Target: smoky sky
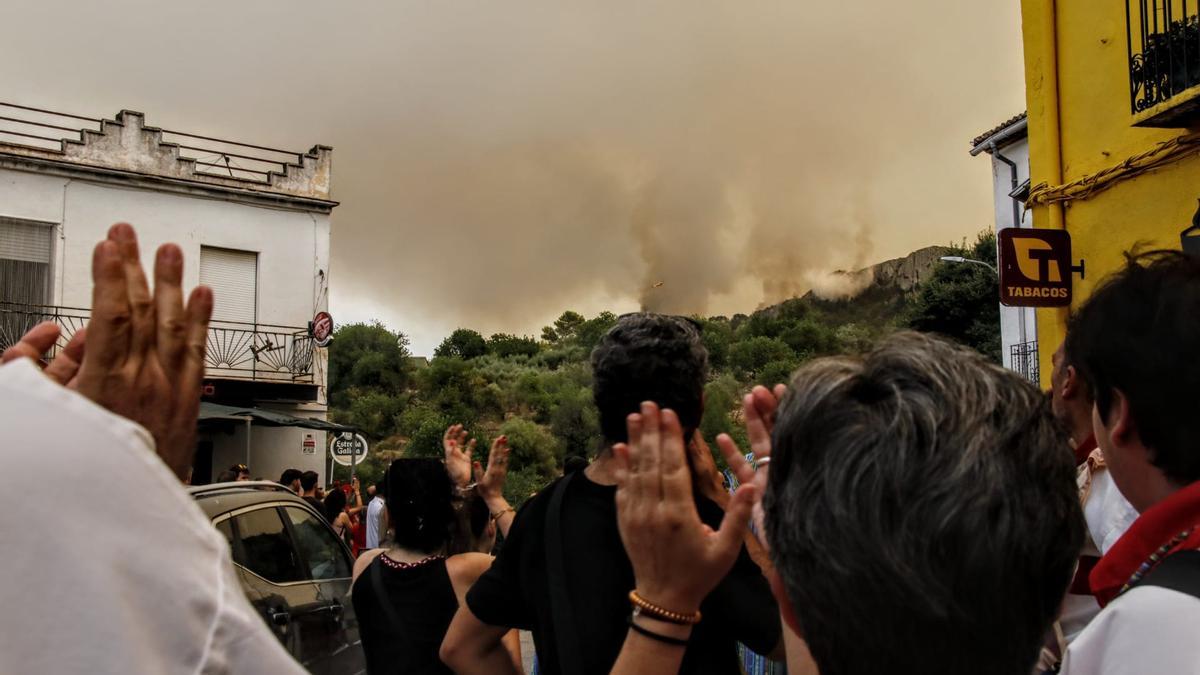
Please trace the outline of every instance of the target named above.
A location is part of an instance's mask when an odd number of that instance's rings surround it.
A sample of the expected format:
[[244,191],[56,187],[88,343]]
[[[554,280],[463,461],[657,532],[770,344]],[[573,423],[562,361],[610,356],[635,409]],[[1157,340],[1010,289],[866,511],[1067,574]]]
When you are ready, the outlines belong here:
[[967,139],[1024,108],[1018,3],[951,0],[827,2],[358,2],[67,2],[20,0],[6,4],[7,30],[0,60],[0,100],[109,117],[122,107],[145,111],[148,124],[302,150],[317,142],[334,146],[334,217],[330,305],[338,322],[377,319],[410,335],[416,353],[428,354],[456,326],[532,334],[564,309],[730,314],[815,288],[839,288],[838,270],[856,268],[924,246],[968,237],[993,223],[988,160],[967,156]]

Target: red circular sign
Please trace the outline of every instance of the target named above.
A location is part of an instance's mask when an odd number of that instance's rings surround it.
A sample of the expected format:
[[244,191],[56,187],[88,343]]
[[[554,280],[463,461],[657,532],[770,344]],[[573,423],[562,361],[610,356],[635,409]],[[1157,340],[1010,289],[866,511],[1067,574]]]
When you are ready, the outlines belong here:
[[327,346],[332,341],[333,328],[334,324],[331,315],[327,312],[322,311],[316,314],[312,323],[311,334],[319,347]]

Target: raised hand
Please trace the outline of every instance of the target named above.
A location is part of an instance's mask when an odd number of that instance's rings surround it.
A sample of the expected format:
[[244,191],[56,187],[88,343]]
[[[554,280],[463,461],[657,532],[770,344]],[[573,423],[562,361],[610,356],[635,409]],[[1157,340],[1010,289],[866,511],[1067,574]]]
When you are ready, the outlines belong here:
[[[43,322],[30,329],[18,343],[6,349],[0,357],[0,363],[6,363],[21,358],[28,358],[40,364],[42,355],[48,353],[60,336],[60,328],[54,322]],[[53,380],[62,385],[74,388],[74,378],[78,372],[85,348],[86,338],[86,328],[80,328],[72,337],[64,349],[45,365],[43,372]]]
[[634,570],[638,593],[649,602],[682,614],[698,611],[701,602],[732,567],[740,550],[758,488],[750,484],[741,486],[730,501],[720,528],[716,533],[699,519],[692,493],[692,478],[687,466],[682,429],[676,414],[669,410],[660,412],[656,403],[643,403],[641,413],[630,415],[627,421],[629,443],[615,445],[617,491],[616,498],[619,531]]
[[746,461],[742,451],[728,434],[722,434],[717,437],[717,444],[728,465],[741,484],[751,484],[755,486],[757,495],[753,507],[753,519],[760,541],[766,546],[763,527],[763,512],[760,499],[766,488],[771,450],[771,435],[780,401],[786,392],[785,385],[776,385],[773,392],[761,385],[756,387],[743,398],[743,411],[747,433],[757,468]]
[[213,302],[211,290],[201,286],[193,290],[185,306],[182,291],[183,254],[177,245],[168,244],[158,248],[154,270],[155,286],[152,296],[140,262],[136,234],[131,226],[120,222],[109,230],[108,238],[96,246],[93,257],[93,301],[83,358],[73,382],[80,393],[113,412],[143,425],[155,439],[157,453],[178,477],[185,478],[191,465],[204,369],[204,351]]
[[468,434],[461,423],[448,427],[443,438],[444,460],[447,471],[453,484],[460,488],[467,486],[471,482],[472,466],[472,456],[476,443],[474,439],[468,440]]
[[493,512],[497,510],[492,503],[504,499],[503,490],[507,477],[509,457],[511,450],[508,445],[508,440],[506,436],[502,435],[495,439],[491,445],[486,469],[477,461],[473,463],[475,482],[480,496],[488,503],[489,507]]

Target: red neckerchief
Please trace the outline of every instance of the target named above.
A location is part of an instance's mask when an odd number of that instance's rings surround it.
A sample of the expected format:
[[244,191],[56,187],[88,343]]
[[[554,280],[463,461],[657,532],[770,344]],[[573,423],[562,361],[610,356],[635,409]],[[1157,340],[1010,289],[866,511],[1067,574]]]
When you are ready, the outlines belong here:
[[1098,447],[1098,443],[1094,434],[1090,434],[1086,439],[1078,444],[1074,449],[1075,458],[1077,467],[1085,463],[1092,451]]
[[1172,540],[1174,536],[1189,528],[1195,528],[1191,535],[1167,553],[1181,550],[1200,549],[1200,527],[1194,527],[1200,524],[1200,480],[1178,491],[1142,513],[1093,569],[1089,577],[1089,585],[1098,602],[1102,607],[1113,600],[1137,569],[1160,547]]

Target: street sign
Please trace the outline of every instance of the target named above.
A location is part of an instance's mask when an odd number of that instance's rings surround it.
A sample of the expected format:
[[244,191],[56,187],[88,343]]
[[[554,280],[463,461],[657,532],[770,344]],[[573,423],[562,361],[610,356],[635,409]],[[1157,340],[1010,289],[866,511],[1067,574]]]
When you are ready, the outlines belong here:
[[326,347],[331,343],[333,336],[333,330],[334,324],[331,315],[327,312],[321,311],[316,314],[310,325],[310,333],[314,340],[317,347]]
[[316,445],[314,435],[310,433],[306,433],[302,445],[302,454],[310,455],[314,455]]
[[330,452],[334,461],[343,466],[349,466],[353,464],[361,464],[368,452],[368,443],[360,434],[342,433],[331,436]]
[[1071,302],[1073,273],[1077,269],[1082,272],[1082,266],[1075,268],[1072,264],[1071,240],[1069,233],[1064,230],[1054,230],[1023,228],[1004,228],[999,231],[999,251],[1000,299],[1002,304],[1015,307],[1052,307],[1069,306]]

